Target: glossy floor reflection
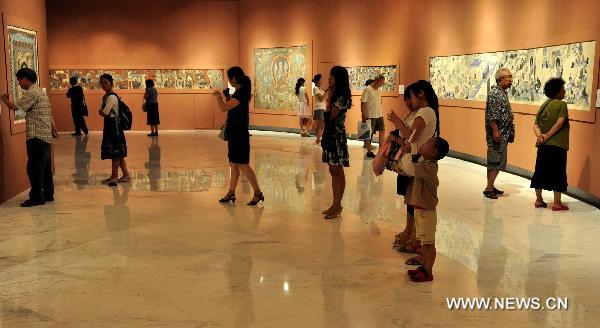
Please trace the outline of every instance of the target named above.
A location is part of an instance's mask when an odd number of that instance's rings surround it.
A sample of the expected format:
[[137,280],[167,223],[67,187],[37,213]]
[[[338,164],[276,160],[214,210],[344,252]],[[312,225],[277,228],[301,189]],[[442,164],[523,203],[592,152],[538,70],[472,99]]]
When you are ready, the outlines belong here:
[[[237,206],[216,203],[227,190],[226,144],[216,138],[216,132],[163,132],[154,140],[138,132],[128,135],[129,155],[127,160],[134,178],[131,184],[112,189],[99,183],[108,176],[110,163],[99,159],[100,133],[77,139],[63,134],[56,144],[56,203],[26,210],[17,206],[26,193],[0,205],[0,327],[17,327],[393,327],[593,327],[600,317],[596,310],[600,304],[599,261],[596,253],[600,232],[600,210],[566,197],[572,212],[562,213],[533,209],[534,196],[524,178],[501,174],[498,186],[509,194],[496,202],[481,197],[485,168],[450,158],[440,162],[440,198],[437,243],[439,252],[433,283],[416,284],[408,281],[404,260],[408,257],[390,248],[394,233],[403,227],[405,215],[403,199],[395,195],[395,177],[388,172],[376,179],[359,143],[351,143],[351,166],[347,171],[347,186],[342,219],[325,221],[320,213],[331,201],[330,181],[326,166],[320,162],[320,148],[314,146],[314,139],[276,133],[254,132],[252,160],[267,200],[264,204],[254,208],[243,205],[252,197],[248,182],[240,183]],[[447,297],[568,297],[568,311],[495,311],[447,310]]]

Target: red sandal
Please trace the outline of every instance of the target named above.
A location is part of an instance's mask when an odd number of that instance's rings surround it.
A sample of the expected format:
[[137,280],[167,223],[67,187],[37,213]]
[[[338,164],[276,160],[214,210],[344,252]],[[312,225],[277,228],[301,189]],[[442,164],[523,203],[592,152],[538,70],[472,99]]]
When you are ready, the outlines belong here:
[[418,274],[419,271],[421,271],[425,270],[424,266],[420,265],[422,266],[420,266],[415,269],[413,269],[407,270],[407,274],[410,276],[414,276],[414,275]]
[[423,282],[432,281],[433,279],[433,275],[426,272],[427,271],[423,268],[422,270],[418,270],[414,275],[410,275],[410,280],[414,282]]

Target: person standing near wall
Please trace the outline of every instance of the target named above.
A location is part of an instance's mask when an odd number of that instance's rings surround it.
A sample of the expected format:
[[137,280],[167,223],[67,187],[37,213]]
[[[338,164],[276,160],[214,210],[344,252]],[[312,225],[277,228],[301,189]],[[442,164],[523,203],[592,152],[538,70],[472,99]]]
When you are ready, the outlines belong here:
[[[101,160],[111,159],[112,163],[112,173],[110,177],[101,182],[110,186],[116,186],[117,182],[127,183],[131,180],[125,160],[127,156],[127,145],[124,131],[118,123],[119,110],[119,101],[118,97],[113,91],[114,84],[112,75],[107,74],[100,75],[100,84],[105,93],[99,113],[104,119],[104,125],[102,142],[101,147]],[[123,174],[122,178],[118,178],[118,171],[120,167]]]
[[2,100],[11,110],[15,111],[15,119],[26,119],[26,144],[28,160],[27,165],[27,172],[31,187],[29,194],[29,199],[21,203],[20,207],[29,207],[43,205],[47,202],[54,201],[54,190],[51,160],[52,153],[51,149],[52,139],[58,137],[52,116],[51,104],[45,92],[37,84],[37,73],[30,68],[22,68],[17,71],[16,76],[20,87],[27,91],[14,103],[9,100],[9,96],[5,94],[1,96]]
[[148,134],[148,136],[158,136],[158,126],[160,123],[159,111],[158,106],[158,95],[156,87],[155,89],[155,84],[153,80],[147,79],[145,82],[146,88],[144,96],[144,108],[146,112],[147,116],[147,123],[151,128],[151,133]]
[[496,199],[505,192],[495,188],[494,184],[499,172],[506,170],[507,160],[507,152],[508,144],[514,142],[515,134],[514,117],[513,113],[506,90],[512,86],[512,73],[506,68],[499,68],[495,75],[496,85],[492,86],[487,96],[485,121],[486,137],[488,149],[487,154],[487,186],[482,194],[487,198]]
[[66,97],[70,99],[71,103],[71,109],[75,132],[71,136],[80,136],[82,131],[87,135],[88,133],[88,129],[84,117],[87,116],[87,108],[85,104],[85,99],[83,89],[78,83],[78,78],[74,76],[69,79],[71,86],[67,92]]
[[295,88],[295,93],[298,99],[298,106],[297,113],[299,117],[300,126],[301,132],[301,137],[310,137],[309,129],[310,131],[310,117],[311,117],[309,105],[308,104],[309,100],[308,95],[306,91],[305,82],[305,78],[298,78]]
[[235,89],[234,94],[230,96],[229,93],[223,94],[218,91],[215,92],[217,96],[219,106],[223,112],[227,112],[226,132],[228,145],[228,157],[231,170],[230,185],[228,193],[218,201],[224,203],[230,202],[235,203],[236,199],[235,192],[241,171],[245,175],[253,188],[254,194],[252,199],[247,205],[252,206],[256,205],[265,199],[259,185],[254,170],[249,166],[250,156],[249,111],[249,104],[251,97],[251,80],[240,67],[235,66],[228,69],[227,74],[230,83]]
[[561,202],[561,194],[567,190],[567,152],[569,148],[569,129],[570,131],[567,103],[563,100],[565,96],[564,81],[560,78],[552,78],[545,83],[544,92],[549,99],[543,103],[536,116],[534,128],[534,132],[537,138],[536,144],[538,148],[535,169],[531,182],[531,188],[535,188],[536,196],[535,208],[547,208],[542,196],[542,189],[552,190],[554,194],[554,203],[552,207],[552,211],[562,211],[570,209]]
[[332,204],[327,210],[323,211],[326,219],[333,219],[339,217],[342,211],[341,203],[345,189],[345,178],[344,167],[349,167],[349,157],[345,125],[346,114],[352,103],[348,72],[344,67],[336,66],[331,69],[329,80],[329,97],[327,105],[327,110],[324,115],[325,124],[321,146],[323,150],[322,155],[322,162],[329,164],[329,171],[332,177],[332,183],[333,199]]
[[366,156],[373,159],[376,155],[372,152],[375,148],[371,143],[375,132],[379,131],[379,138],[380,142],[383,142],[385,135],[385,128],[382,110],[382,101],[381,94],[379,90],[385,81],[385,77],[383,75],[379,75],[374,78],[372,83],[366,87],[361,98],[361,115],[363,123],[369,120],[371,124],[371,138],[364,141],[367,152]]
[[314,85],[312,89],[314,112],[313,110],[313,119],[314,123],[313,126],[315,130],[316,138],[316,144],[320,144],[324,126],[324,113],[326,109],[325,101],[327,92],[321,89],[322,79],[322,74],[316,74],[312,81]]

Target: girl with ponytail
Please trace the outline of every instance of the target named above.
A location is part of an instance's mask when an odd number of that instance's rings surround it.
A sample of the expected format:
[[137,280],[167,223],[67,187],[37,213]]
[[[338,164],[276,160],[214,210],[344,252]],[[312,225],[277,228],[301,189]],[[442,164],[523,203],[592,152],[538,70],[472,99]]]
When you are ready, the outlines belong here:
[[306,91],[305,82],[305,78],[298,78],[295,88],[295,93],[298,99],[298,103],[297,114],[299,117],[299,121],[301,133],[301,137],[309,137],[310,135],[309,131],[310,127],[310,119],[311,115],[309,106],[308,105],[309,99]]

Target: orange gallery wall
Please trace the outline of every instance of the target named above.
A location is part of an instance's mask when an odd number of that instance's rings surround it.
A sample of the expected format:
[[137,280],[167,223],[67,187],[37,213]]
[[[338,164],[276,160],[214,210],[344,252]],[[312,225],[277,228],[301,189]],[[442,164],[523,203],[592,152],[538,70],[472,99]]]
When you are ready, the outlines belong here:
[[[600,41],[600,22],[596,16],[600,9],[600,2],[593,0],[563,1],[481,0],[437,0],[419,1],[403,0],[389,1],[309,0],[303,1],[239,0],[240,22],[240,64],[249,71],[252,65],[252,49],[260,47],[307,44],[312,46],[308,78],[317,73],[328,74],[327,70],[333,63],[345,65],[385,65],[399,63],[400,84],[407,85],[419,79],[428,79],[428,60],[430,56],[452,55],[547,46],[582,41],[597,40],[593,100],[598,83],[598,45]],[[600,125],[594,108],[587,112],[571,111],[571,146],[568,159],[569,185],[586,193],[593,198],[600,198],[600,156],[597,150],[599,145]],[[484,103],[443,101],[440,109],[442,136],[448,139],[454,151],[485,158]],[[518,139],[509,149],[509,164],[531,172],[534,168],[536,151],[532,127],[537,106],[514,105]],[[293,110],[283,111],[252,109],[251,124],[256,126],[294,128],[298,125]],[[354,134],[360,115],[359,98],[357,94],[346,122],[349,132]],[[406,110],[400,97],[384,97],[384,111],[395,110],[404,115]]]
[[[11,133],[10,121],[8,108],[2,103],[0,118],[0,203],[14,196],[30,186],[26,174],[26,164],[27,160],[25,144],[26,139],[24,132],[16,134]],[[37,31],[37,38],[39,53],[39,77],[41,86],[46,88],[48,81],[47,47],[45,5],[45,0],[0,0],[0,9],[4,23]],[[7,64],[8,60],[3,50],[0,68],[0,86],[2,95],[8,92],[7,77]],[[6,38],[3,33],[2,39]],[[3,45],[8,41],[4,40]]]
[[[48,56],[50,69],[161,69],[195,68],[202,69],[224,69],[238,64],[238,1],[162,0],[109,0],[105,1],[79,0],[51,1],[47,9],[48,31]],[[226,116],[218,110],[215,97],[210,90],[159,90],[160,129],[207,129],[220,128]],[[65,96],[66,90],[49,91],[59,131],[73,131],[69,100]],[[141,109],[143,90],[120,90],[118,93],[134,112],[134,130],[146,130],[146,116]],[[86,90],[86,99],[90,114],[86,120],[90,130],[102,131],[102,119],[96,114],[103,94],[102,90]]]

